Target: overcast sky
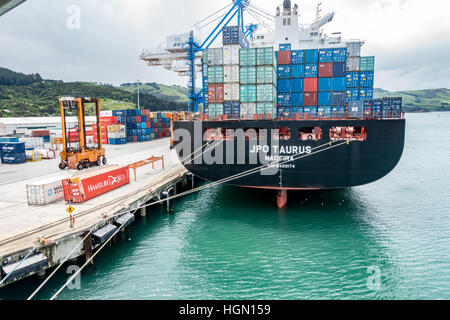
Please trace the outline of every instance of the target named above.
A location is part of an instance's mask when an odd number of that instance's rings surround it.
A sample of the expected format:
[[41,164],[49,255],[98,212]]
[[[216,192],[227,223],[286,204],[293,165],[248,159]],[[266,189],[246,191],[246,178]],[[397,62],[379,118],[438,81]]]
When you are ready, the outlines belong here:
[[[127,0],[29,0],[14,10],[0,17],[0,66],[26,73],[40,73],[43,78],[70,81],[94,81],[118,84],[138,80],[145,82],[186,85],[187,79],[158,67],[149,67],[138,58],[143,48],[155,48],[164,42],[167,35],[189,32],[196,22],[227,5],[232,0]],[[362,55],[376,55],[376,69],[375,86],[391,90],[397,90],[450,87],[450,2],[445,0],[321,0],[324,13],[335,10],[335,20],[324,28],[327,34],[340,30],[345,39],[361,38],[366,41]],[[318,1],[304,0],[300,2],[301,23],[310,22],[314,16],[314,5]],[[272,13],[281,0],[253,0],[252,2]],[[71,19],[74,12],[69,10],[73,4],[80,8],[80,29],[70,29],[67,25],[76,26],[76,20]]]

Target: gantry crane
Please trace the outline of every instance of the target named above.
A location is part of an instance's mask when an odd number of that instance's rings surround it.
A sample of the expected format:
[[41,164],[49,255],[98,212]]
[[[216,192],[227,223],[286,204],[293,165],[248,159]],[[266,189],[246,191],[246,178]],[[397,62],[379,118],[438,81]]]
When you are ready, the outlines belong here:
[[[145,51],[141,54],[140,58],[148,63],[149,66],[162,66],[169,70],[176,71],[180,76],[189,76],[188,86],[190,103],[188,110],[191,112],[198,112],[198,108],[200,103],[206,104],[207,83],[202,80],[202,89],[197,92],[196,85],[196,76],[197,72],[202,72],[202,52],[210,47],[221,33],[224,28],[237,16],[237,24],[240,28],[245,38],[253,39],[253,34],[257,29],[258,25],[252,24],[244,25],[244,12],[251,7],[250,0],[233,0],[232,3],[197,23],[196,26],[226,10],[226,12],[218,17],[202,26],[202,28],[220,19],[220,21],[202,42],[197,39],[194,35],[194,31],[182,35],[172,36],[167,38],[167,48],[150,51]],[[255,11],[260,9],[254,6]]]

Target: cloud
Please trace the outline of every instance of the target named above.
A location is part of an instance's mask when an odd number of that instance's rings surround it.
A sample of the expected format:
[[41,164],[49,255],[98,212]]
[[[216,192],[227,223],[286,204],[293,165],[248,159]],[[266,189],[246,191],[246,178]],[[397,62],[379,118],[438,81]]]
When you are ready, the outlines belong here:
[[[167,35],[183,33],[191,30],[196,22],[230,3],[231,0],[204,1],[198,0],[135,0],[131,1],[119,0],[58,0],[29,0],[22,5],[0,18],[0,65],[15,70],[28,73],[39,72],[45,78],[73,81],[97,81],[117,84],[138,80],[142,81],[186,85],[187,79],[158,67],[149,67],[138,58],[143,48],[155,48],[164,43]],[[325,27],[326,32],[342,31],[345,38],[362,38],[367,42],[362,53],[376,56],[376,86],[394,90],[440,87],[450,87],[448,55],[450,51],[450,21],[447,17],[449,6],[445,0],[432,0],[427,3],[417,0],[322,0],[324,12],[334,10],[336,14],[334,21]],[[71,30],[67,28],[67,8],[74,4],[80,7],[81,13],[81,30]],[[314,16],[314,0],[299,1],[302,22],[310,22]],[[277,3],[272,0],[252,0],[255,4],[273,13]],[[252,21],[249,16],[247,22]]]

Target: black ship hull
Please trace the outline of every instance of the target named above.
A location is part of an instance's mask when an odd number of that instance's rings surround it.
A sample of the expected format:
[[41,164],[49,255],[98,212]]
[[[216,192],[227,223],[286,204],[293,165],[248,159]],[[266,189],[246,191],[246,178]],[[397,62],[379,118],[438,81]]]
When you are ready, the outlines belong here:
[[[258,172],[225,182],[231,185],[246,187],[280,190],[299,190],[347,188],[368,184],[384,177],[395,168],[403,154],[405,134],[405,119],[373,120],[354,119],[330,120],[297,120],[207,121],[178,121],[174,123],[174,146],[180,159],[184,159],[185,168],[197,176],[208,181],[217,181],[268,164],[258,158],[257,162],[251,164],[251,150],[256,148],[246,139],[244,151],[231,141],[215,141],[216,147],[212,144],[206,146],[204,137],[195,143],[195,134],[202,135],[206,129],[222,128],[233,129],[246,129],[250,128],[271,130],[279,128],[289,128],[290,136],[287,140],[279,139],[279,146],[274,149],[271,140],[257,143],[265,146],[259,150],[270,161],[278,159],[285,163],[267,173]],[[330,131],[337,127],[364,128],[365,136],[364,141],[345,140],[337,141],[331,138]],[[322,133],[320,139],[303,141],[297,132],[311,127],[320,128]],[[214,157],[217,163],[208,164],[202,158],[202,154]],[[185,135],[188,131],[192,138],[176,138],[180,128]],[[190,152],[197,150],[190,158],[183,146],[190,144]],[[278,151],[281,158],[271,157],[274,150]],[[291,157],[297,155],[298,159]]]

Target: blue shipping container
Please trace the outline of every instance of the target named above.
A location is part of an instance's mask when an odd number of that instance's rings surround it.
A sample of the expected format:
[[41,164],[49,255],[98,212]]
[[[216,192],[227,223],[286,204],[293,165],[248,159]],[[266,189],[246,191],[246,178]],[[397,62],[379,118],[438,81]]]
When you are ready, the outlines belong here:
[[332,98],[331,92],[319,92],[318,95],[318,105],[323,106],[331,106]]
[[307,78],[317,78],[318,76],[318,64],[305,64],[304,77]]
[[304,92],[304,79],[291,79],[291,83],[290,88],[291,86],[291,92]]
[[319,78],[318,83],[318,87],[319,91],[332,91],[332,78]]
[[0,143],[1,154],[2,153],[3,154],[7,153],[12,154],[24,154],[25,152],[25,143],[21,142],[8,142],[6,143]]
[[348,72],[346,76],[346,87],[349,88],[355,88],[359,87],[359,82],[360,82],[359,78],[360,73],[358,72]]
[[291,44],[289,43],[287,44],[279,44],[279,51],[290,51],[291,49]]
[[319,117],[326,118],[331,118],[331,106],[319,106],[317,112]]
[[363,100],[357,100],[359,101],[354,101],[349,103],[348,106],[348,115],[351,117],[355,117],[359,118],[363,117],[364,113],[364,104]]
[[359,91],[359,99],[363,99],[361,100],[368,99],[373,99],[373,88],[360,88]]
[[337,48],[333,49],[333,62],[346,62],[347,58],[347,48]]
[[332,91],[345,91],[346,89],[346,78],[344,77],[334,77],[332,81]]
[[291,68],[291,78],[303,78],[304,76],[304,65],[302,64],[298,64],[296,65],[292,65]]
[[359,88],[351,88],[346,90],[346,102],[350,102],[359,100]]
[[374,83],[374,72],[361,72],[360,75],[360,87],[373,87]]
[[1,156],[1,162],[5,164],[19,164],[26,163],[26,157],[25,153],[3,153]]
[[291,80],[289,79],[279,79],[278,82],[278,87],[277,89],[279,93],[290,93],[291,91]]
[[346,62],[334,62],[333,65],[333,77],[346,77]]
[[294,65],[300,64],[304,64],[305,63],[304,56],[304,51],[302,50],[293,50],[291,53],[291,63]]
[[19,139],[16,137],[0,137],[0,143],[16,142],[19,142]]
[[332,105],[337,106],[344,105],[346,101],[346,98],[345,91],[341,91],[343,92],[332,92]]
[[306,65],[307,64],[317,64],[319,60],[319,50],[317,49],[314,49],[310,50],[305,50],[305,57],[304,57]]
[[234,102],[224,102],[224,113],[227,114],[240,114],[240,103],[236,101],[232,101]]
[[277,105],[283,107],[289,107],[291,103],[291,94],[287,94],[287,93],[285,94],[278,94],[277,99]]
[[317,107],[315,106],[305,106],[303,109],[303,114],[309,117],[317,117]]
[[303,93],[292,93],[291,98],[291,105],[294,107],[299,107],[303,106]]
[[329,48],[331,49],[319,49],[319,63],[328,63],[333,62],[333,49]]
[[291,72],[291,66],[289,65],[280,65],[278,66],[277,67],[277,77],[280,79],[285,79],[290,78]]

